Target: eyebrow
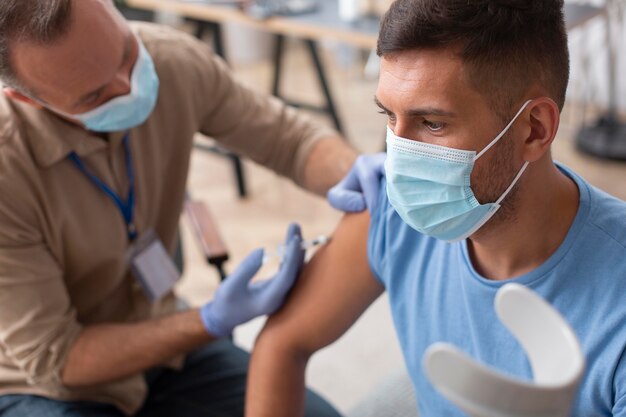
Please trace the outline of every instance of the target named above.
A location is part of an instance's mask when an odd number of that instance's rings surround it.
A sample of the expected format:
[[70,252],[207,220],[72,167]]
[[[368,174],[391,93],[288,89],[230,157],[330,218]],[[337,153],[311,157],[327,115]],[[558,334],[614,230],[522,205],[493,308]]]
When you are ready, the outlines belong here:
[[[125,39],[125,44],[123,53],[120,65],[119,64],[118,70],[123,67],[131,53],[133,36],[130,32]],[[93,96],[98,96],[105,90],[109,83],[108,83],[84,95],[83,95],[75,105],[75,107],[79,107]]]
[[[429,107],[422,108],[410,109],[404,112],[407,115],[413,117],[435,116],[450,117],[456,117],[457,115],[453,112],[448,111],[441,109]],[[374,101],[377,106],[387,113],[392,114],[392,112],[383,105],[377,97],[374,97]]]

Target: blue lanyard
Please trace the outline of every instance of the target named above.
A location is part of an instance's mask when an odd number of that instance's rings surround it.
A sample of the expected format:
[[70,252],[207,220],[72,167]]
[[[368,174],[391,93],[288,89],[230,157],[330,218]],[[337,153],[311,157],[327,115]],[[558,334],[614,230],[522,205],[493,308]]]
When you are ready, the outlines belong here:
[[128,133],[123,140],[125,150],[127,171],[129,186],[128,195],[125,202],[107,185],[91,172],[86,167],[78,155],[73,151],[69,156],[70,159],[77,167],[83,173],[103,192],[114,202],[120,211],[126,223],[129,241],[134,241],[137,236],[137,231],[134,222],[134,207],[135,203],[134,182],[134,176],[131,152],[128,143]]

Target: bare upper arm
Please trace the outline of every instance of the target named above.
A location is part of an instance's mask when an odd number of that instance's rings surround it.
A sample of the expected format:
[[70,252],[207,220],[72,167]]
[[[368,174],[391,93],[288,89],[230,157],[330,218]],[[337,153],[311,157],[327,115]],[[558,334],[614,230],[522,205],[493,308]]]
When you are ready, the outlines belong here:
[[384,290],[383,286],[373,277],[367,258],[367,240],[370,217],[368,213],[345,215],[334,233],[331,241],[317,252],[313,259],[304,268],[302,274],[282,309],[270,318],[259,339],[270,339],[284,347],[285,343],[308,355],[333,342],[343,334]]

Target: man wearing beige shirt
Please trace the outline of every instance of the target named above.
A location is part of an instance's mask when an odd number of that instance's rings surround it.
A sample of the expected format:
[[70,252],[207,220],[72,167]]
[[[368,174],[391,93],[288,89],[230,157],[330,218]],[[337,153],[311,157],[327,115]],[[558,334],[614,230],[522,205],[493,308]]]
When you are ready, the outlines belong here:
[[[351,168],[356,154],[332,131],[316,126],[277,100],[246,89],[233,80],[227,68],[203,44],[180,32],[150,24],[127,24],[109,0],[1,0],[0,5],[0,77],[5,87],[0,99],[0,403],[0,416],[242,416],[248,356],[225,338],[235,326],[257,316],[276,312],[297,276],[303,257],[299,227],[289,227],[286,256],[277,275],[264,286],[248,284],[261,264],[262,252],[253,252],[219,289],[213,300],[201,308],[178,313],[167,275],[156,279],[148,272],[174,250],[194,133],[200,132],[216,139],[222,145],[293,179],[304,187],[322,195]],[[359,190],[363,178],[375,176],[361,157],[344,185]],[[337,416],[336,411],[317,396],[309,394],[308,414],[318,416]],[[349,199],[376,200],[344,189],[338,191]],[[158,266],[156,276],[168,268]]]

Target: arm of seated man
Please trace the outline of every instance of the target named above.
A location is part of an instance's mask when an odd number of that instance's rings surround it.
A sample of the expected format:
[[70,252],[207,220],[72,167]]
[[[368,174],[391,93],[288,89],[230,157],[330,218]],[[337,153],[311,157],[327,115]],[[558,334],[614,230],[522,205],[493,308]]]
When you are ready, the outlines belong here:
[[236,326],[258,316],[270,314],[279,308],[297,277],[304,258],[300,227],[292,223],[287,232],[285,255],[279,271],[270,279],[261,284],[250,284],[251,280],[262,266],[264,253],[260,250],[253,251],[218,288],[212,301],[199,309],[132,324],[108,324],[86,327],[71,348],[63,372],[64,385],[73,386],[88,385],[107,381],[138,373],[181,353],[185,353],[216,338],[228,336]]
[[307,362],[314,352],[337,340],[385,289],[373,276],[367,260],[367,240],[370,215],[365,212],[346,216],[337,228],[330,243],[321,249],[303,271],[287,302],[279,312],[271,317],[257,340],[251,361],[246,402],[246,416],[251,417],[291,417],[302,415],[304,404],[304,376]]
[[195,309],[168,316],[131,324],[105,324],[88,326],[84,328],[70,350],[62,372],[62,381],[66,387],[80,387],[109,382],[141,372],[149,368],[163,363],[175,356],[188,352],[215,339],[205,329],[201,321],[199,311]]

